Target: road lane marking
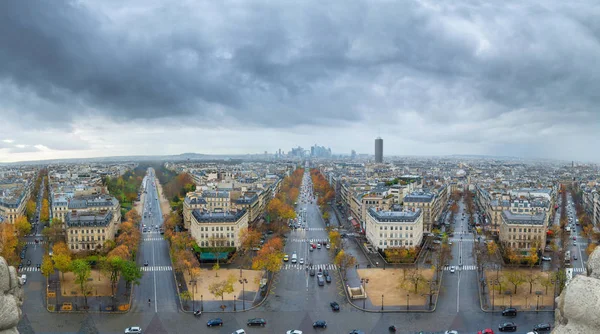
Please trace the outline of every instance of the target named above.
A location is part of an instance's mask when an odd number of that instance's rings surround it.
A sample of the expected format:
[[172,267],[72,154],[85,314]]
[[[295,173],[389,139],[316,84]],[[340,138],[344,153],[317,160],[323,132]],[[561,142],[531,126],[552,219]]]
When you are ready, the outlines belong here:
[[459,270],[458,275],[457,292],[457,313],[459,313],[459,309],[460,291],[460,284],[461,274]]

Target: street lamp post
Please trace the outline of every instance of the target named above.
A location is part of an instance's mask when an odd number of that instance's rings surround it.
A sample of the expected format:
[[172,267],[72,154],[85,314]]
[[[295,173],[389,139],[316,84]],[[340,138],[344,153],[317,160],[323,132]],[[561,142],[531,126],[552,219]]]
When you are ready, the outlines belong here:
[[[542,291],[536,291],[535,293],[537,297],[536,310],[537,313],[539,309],[539,301],[541,294],[542,296]],[[543,298],[542,301],[543,303]]]
[[249,282],[246,280],[248,279],[243,278],[238,281],[242,284],[243,289],[242,291],[242,295],[243,309],[245,312],[245,283]]
[[407,300],[406,309],[408,312],[409,308],[409,295],[408,292],[406,296],[407,296]]
[[203,295],[201,295],[201,312],[203,312]]
[[363,309],[367,308],[366,307],[366,297],[367,299],[366,292],[366,286],[369,280],[368,278],[363,278],[365,279],[361,279],[361,284],[363,285],[364,295],[365,293],[365,298],[363,300]]
[[381,301],[382,300],[381,308],[382,312],[384,309],[383,298],[384,300],[384,295],[382,293],[381,299],[382,297]]
[[235,313],[236,311],[236,296],[234,295],[233,307],[234,311]]
[[195,311],[195,302],[194,289],[196,286],[197,281],[195,280],[190,280],[190,284],[192,295],[192,299],[193,305],[192,310]]

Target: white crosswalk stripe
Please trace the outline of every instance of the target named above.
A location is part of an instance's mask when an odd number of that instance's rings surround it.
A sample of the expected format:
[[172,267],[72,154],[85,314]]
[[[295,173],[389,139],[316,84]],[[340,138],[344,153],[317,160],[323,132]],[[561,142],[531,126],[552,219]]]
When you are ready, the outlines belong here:
[[32,272],[39,271],[41,270],[36,267],[24,267],[19,270],[21,272]]
[[475,240],[472,238],[462,238],[464,239],[456,238],[449,238],[448,240],[451,242],[460,242],[462,240],[464,242],[472,242]]
[[164,238],[154,237],[152,238],[145,238],[142,240],[147,241],[160,241],[165,240]]
[[[28,245],[36,245],[36,243],[33,241],[29,241],[25,243]],[[39,245],[40,244],[44,244],[47,242],[43,241],[39,241],[37,244]]]
[[329,242],[329,239],[325,238],[321,239],[289,239],[289,241],[294,242],[299,242],[304,243],[308,242],[313,243],[318,243]]
[[581,273],[585,272],[585,269],[583,268],[573,268],[573,272],[576,273]]
[[[455,270],[466,271],[473,271],[477,270],[477,266],[473,265],[463,265],[462,267],[460,266],[454,266],[455,268]],[[445,266],[444,269],[445,271],[449,271],[450,270],[450,266]]]
[[[316,270],[334,270],[338,267],[334,264],[313,264],[313,268]],[[282,270],[305,270],[306,266],[307,265],[293,264],[284,264],[282,268]]]
[[323,228],[312,228],[310,227],[306,229],[309,231],[324,231],[327,229]]
[[141,271],[148,271],[146,272],[155,271],[171,271],[173,267],[169,266],[142,266],[144,267],[140,267]]

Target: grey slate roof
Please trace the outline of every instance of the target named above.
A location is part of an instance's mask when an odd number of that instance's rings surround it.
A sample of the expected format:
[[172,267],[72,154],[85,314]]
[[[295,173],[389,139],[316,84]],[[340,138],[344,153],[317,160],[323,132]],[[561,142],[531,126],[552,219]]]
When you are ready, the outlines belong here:
[[369,214],[379,222],[408,222],[413,223],[418,219],[421,214],[421,210],[419,209],[412,211],[378,211],[373,208],[369,208]]

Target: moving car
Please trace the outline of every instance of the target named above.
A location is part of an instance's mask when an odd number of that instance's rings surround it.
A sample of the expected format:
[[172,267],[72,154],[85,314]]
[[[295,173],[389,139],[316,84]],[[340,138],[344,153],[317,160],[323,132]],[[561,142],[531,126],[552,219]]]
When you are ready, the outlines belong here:
[[304,264],[304,259],[302,258],[300,258],[299,263],[299,264],[303,265],[301,264]]
[[288,334],[303,334],[303,332],[299,330],[289,330],[285,333]]
[[126,328],[124,332],[126,334],[135,334],[142,333],[142,331],[141,327],[137,326],[133,326],[133,327]]
[[334,301],[330,303],[330,307],[332,308],[332,311],[339,311],[340,309],[340,307],[338,303]]
[[326,275],[325,278],[325,279],[327,283],[331,283],[332,281],[331,277],[330,275]]
[[265,319],[263,318],[251,318],[253,319],[248,319],[247,324],[249,326],[265,326],[267,323]]
[[542,261],[551,261],[551,257],[547,256],[542,256]]
[[313,322],[313,328],[326,328],[327,326],[327,325],[326,321],[320,320]]
[[478,331],[478,334],[494,334],[494,331],[492,329],[488,328]]
[[455,273],[455,268],[456,267],[452,266],[451,265],[450,270],[451,273]]
[[310,270],[310,276],[315,276],[315,270],[316,269],[312,268]]
[[534,326],[533,329],[536,332],[550,332],[551,330],[551,325],[547,323],[541,323]]
[[499,325],[499,331],[503,332],[505,331],[509,331],[514,332],[517,330],[517,326],[512,322],[506,322]]
[[286,254],[285,253],[283,260],[284,262],[288,262],[289,260],[289,256]]
[[145,268],[146,267],[149,265],[148,261],[145,261],[144,264]]
[[223,322],[221,318],[213,318],[215,319],[211,319],[207,322],[207,326],[209,327],[218,326],[222,326],[223,324]]
[[503,310],[502,313],[503,316],[517,316],[517,310],[514,308],[507,308]]
[[243,329],[239,329],[234,332],[231,334],[246,334],[245,330]]

